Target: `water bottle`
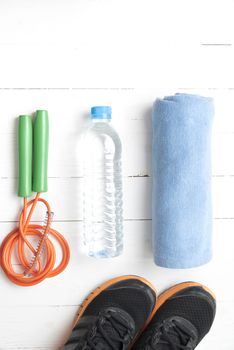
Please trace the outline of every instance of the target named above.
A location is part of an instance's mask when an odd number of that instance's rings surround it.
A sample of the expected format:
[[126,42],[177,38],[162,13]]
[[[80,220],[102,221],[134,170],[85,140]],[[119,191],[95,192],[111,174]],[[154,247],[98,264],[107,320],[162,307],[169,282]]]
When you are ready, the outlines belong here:
[[115,257],[121,254],[123,249],[123,216],[122,183],[121,158],[122,149],[120,138],[111,124],[112,111],[110,106],[97,106],[91,108],[91,122],[84,134],[83,153],[84,158],[83,165],[84,184],[83,189],[83,203],[84,245],[87,255],[98,258],[106,258]]

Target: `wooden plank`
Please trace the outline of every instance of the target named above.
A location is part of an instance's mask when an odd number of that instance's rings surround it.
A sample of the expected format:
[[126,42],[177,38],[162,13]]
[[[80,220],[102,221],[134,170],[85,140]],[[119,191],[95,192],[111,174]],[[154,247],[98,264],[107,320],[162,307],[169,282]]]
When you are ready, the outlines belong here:
[[[49,181],[49,192],[42,195],[42,197],[48,200],[55,214],[54,221],[75,220],[82,220],[83,215],[82,210],[83,190],[81,178],[51,178]],[[131,220],[151,219],[151,205],[152,179],[149,177],[124,177],[124,219]],[[214,218],[234,218],[234,212],[231,204],[234,197],[234,176],[226,177],[213,177],[213,196]],[[0,198],[7,198],[7,201],[0,201],[1,221],[13,221],[17,219],[19,211],[22,206],[22,200],[17,197],[17,179],[1,179],[0,184]],[[38,220],[44,219],[44,208],[39,205],[35,212],[34,220]]]
[[[125,176],[142,176],[151,174],[151,143],[152,137],[151,114],[152,103],[156,97],[176,92],[172,90],[170,92],[156,89],[116,90],[112,89],[106,90],[71,90],[0,90],[1,107],[0,116],[0,157],[2,166],[0,168],[0,177],[16,177],[18,172],[17,167],[17,116],[21,113],[32,113],[39,108],[48,108],[50,115],[50,138],[49,177],[78,177],[82,175],[82,166],[81,162],[83,149],[81,145],[81,135],[87,124],[89,109],[92,104],[106,103],[113,105],[114,117],[114,122],[122,140],[123,146],[123,170]],[[230,161],[232,157],[232,150],[234,146],[234,118],[230,118],[234,113],[233,97],[234,90],[218,91],[205,90],[191,91],[207,95],[211,95],[215,98],[216,110],[213,139],[213,175],[234,175],[234,162]]]
[[[152,157],[151,147],[152,139],[152,135],[150,115],[144,120],[126,120],[121,127],[118,128],[121,136],[123,148],[123,168],[124,176],[140,176],[151,175],[152,171],[151,161]],[[51,127],[49,163],[49,177],[78,177],[82,176],[82,168],[83,150],[81,138],[78,134],[82,129],[81,126],[77,128],[77,133],[72,133],[71,128],[76,129],[73,125],[73,120],[71,117],[70,126],[66,123],[62,124],[60,129],[55,126]],[[231,160],[234,147],[234,133],[221,133],[215,132],[213,136],[213,175],[217,176],[224,175],[234,175],[234,162],[229,160]],[[0,139],[0,157],[2,165],[0,169],[0,177],[17,177],[18,172],[17,165],[17,133],[14,127],[11,133],[2,132]],[[52,120],[52,125],[54,124],[54,120]]]
[[[85,256],[82,246],[82,223],[72,223],[66,222],[54,223],[53,227],[63,233],[69,243],[71,251],[71,260],[69,265],[65,272],[59,276],[45,281],[38,285],[31,288],[23,288],[14,285],[7,280],[2,271],[0,272],[1,286],[1,290],[5,297],[0,299],[0,306],[20,306],[24,305],[27,307],[41,305],[78,305],[95,286],[114,276],[129,274],[134,274],[144,276],[153,282],[160,292],[171,285],[188,280],[192,280],[200,282],[209,286],[217,294],[219,301],[234,301],[231,276],[234,262],[233,249],[233,220],[215,220],[214,225],[214,257],[212,262],[200,268],[181,270],[174,270],[157,267],[153,262],[151,242],[151,221],[133,221],[125,222],[124,227],[125,247],[124,254],[120,257],[113,259],[107,264],[107,260],[89,258]],[[6,236],[4,235],[13,228],[13,224],[7,224],[0,223],[0,230],[1,234],[0,241]],[[57,249],[57,256],[60,257],[60,251]]]
[[[148,0],[146,7],[143,0],[129,0],[127,6],[124,0],[118,2],[102,0],[101,7],[99,2],[82,0],[78,2],[71,0],[65,3],[60,1],[56,8],[44,0],[34,2],[33,6],[26,0],[22,1],[22,6],[13,0],[11,7],[7,1],[2,1],[0,16],[0,32],[8,34],[0,37],[1,51],[1,63],[0,74],[2,87],[84,87],[97,86],[130,87],[134,86],[161,87],[221,87],[225,86],[232,87],[233,83],[233,72],[232,67],[234,50],[232,44],[233,21],[230,17],[233,10],[233,3],[225,0],[225,7],[219,2],[210,0],[205,3],[200,0],[193,1],[189,3],[184,0],[178,0],[176,4],[172,1],[160,1]],[[131,25],[129,25],[129,13],[131,13],[134,8],[134,16],[131,16]],[[226,18],[219,27],[220,18]],[[43,26],[39,19],[43,17]],[[177,9],[183,7],[183,12]],[[118,24],[121,17],[121,26]],[[199,17],[199,26],[196,24]],[[209,25],[206,24],[209,17]],[[106,45],[108,41],[108,50]]]

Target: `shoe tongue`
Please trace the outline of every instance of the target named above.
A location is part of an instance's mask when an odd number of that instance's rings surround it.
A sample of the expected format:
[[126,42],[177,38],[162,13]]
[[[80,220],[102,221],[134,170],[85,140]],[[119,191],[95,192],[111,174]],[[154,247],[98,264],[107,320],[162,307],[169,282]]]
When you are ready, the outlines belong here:
[[[102,318],[101,323],[102,330],[106,334],[106,338],[110,339],[110,342],[114,345],[116,350],[120,350],[123,349],[123,343],[122,341],[125,337],[128,331],[130,330],[130,333],[133,337],[134,331],[134,323],[130,315],[122,310],[115,308],[109,308],[104,311],[100,316]],[[99,331],[98,331],[95,337],[96,349],[101,350],[105,350],[110,347],[110,346],[106,339],[104,339]],[[128,337],[130,343],[132,337]],[[111,319],[112,315],[116,320]],[[115,327],[113,326],[113,322],[115,322]]]
[[[155,349],[160,350],[171,350],[171,345],[169,344],[165,341],[165,344],[163,339],[162,341],[161,339],[162,343],[161,342],[157,343],[157,341],[154,346],[155,346]],[[174,335],[170,335],[170,339],[173,344],[178,344],[178,338],[179,340],[178,336]],[[164,339],[163,337],[159,337],[162,339],[162,338]]]
[[[165,344],[160,343],[160,344],[155,345],[155,349],[160,350],[171,350],[171,345],[170,345],[165,342]],[[171,342],[175,344],[178,344],[178,337],[174,336],[170,336]]]
[[[186,336],[185,334],[183,341],[180,335],[175,330],[175,326],[171,324],[170,320],[167,321],[169,322],[165,322],[161,336],[155,338],[153,341],[157,350],[171,350],[171,346],[170,344],[181,344],[179,345],[184,346],[188,345],[188,341],[190,341],[189,336],[190,335]],[[180,324],[181,329],[184,329],[189,335],[190,331],[194,336],[195,338],[195,332],[194,335],[192,332],[193,330],[191,329],[192,325],[187,321],[183,319],[183,324]],[[167,343],[167,338],[171,339],[169,344],[168,341]]]

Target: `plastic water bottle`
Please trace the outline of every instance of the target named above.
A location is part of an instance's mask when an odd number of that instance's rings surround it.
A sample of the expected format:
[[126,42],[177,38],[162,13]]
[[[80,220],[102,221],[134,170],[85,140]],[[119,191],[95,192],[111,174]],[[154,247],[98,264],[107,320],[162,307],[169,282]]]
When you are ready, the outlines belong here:
[[111,107],[105,106],[91,107],[91,120],[90,125],[84,134],[84,164],[83,211],[84,233],[84,244],[87,255],[99,258],[108,258],[117,256],[121,254],[123,249],[123,218],[122,185],[121,154],[122,150],[120,138],[115,130],[111,125],[111,118],[112,112]]

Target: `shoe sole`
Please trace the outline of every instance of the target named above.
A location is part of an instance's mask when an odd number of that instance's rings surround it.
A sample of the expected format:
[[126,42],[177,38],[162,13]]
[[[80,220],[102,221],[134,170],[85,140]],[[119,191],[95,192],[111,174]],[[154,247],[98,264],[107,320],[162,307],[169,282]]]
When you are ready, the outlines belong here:
[[[82,316],[89,304],[102,292],[114,284],[119,282],[121,281],[132,280],[136,280],[140,281],[145,284],[153,290],[155,294],[155,304],[153,309],[145,324],[139,332],[141,334],[150,322],[155,314],[156,313],[157,305],[157,293],[155,287],[147,280],[142,277],[133,275],[124,275],[126,276],[122,276],[115,278],[111,279],[101,285],[91,292],[83,302],[80,307],[75,321],[73,327],[74,328]],[[138,333],[137,336],[135,337],[138,337]],[[135,338],[134,341],[132,342],[135,342]]]
[[155,312],[169,299],[175,294],[184,290],[187,288],[192,287],[200,287],[207,292],[216,300],[216,298],[213,292],[207,287],[199,283],[193,282],[182,282],[184,283],[180,283],[166,290],[161,294],[159,296],[156,303],[156,310]]

